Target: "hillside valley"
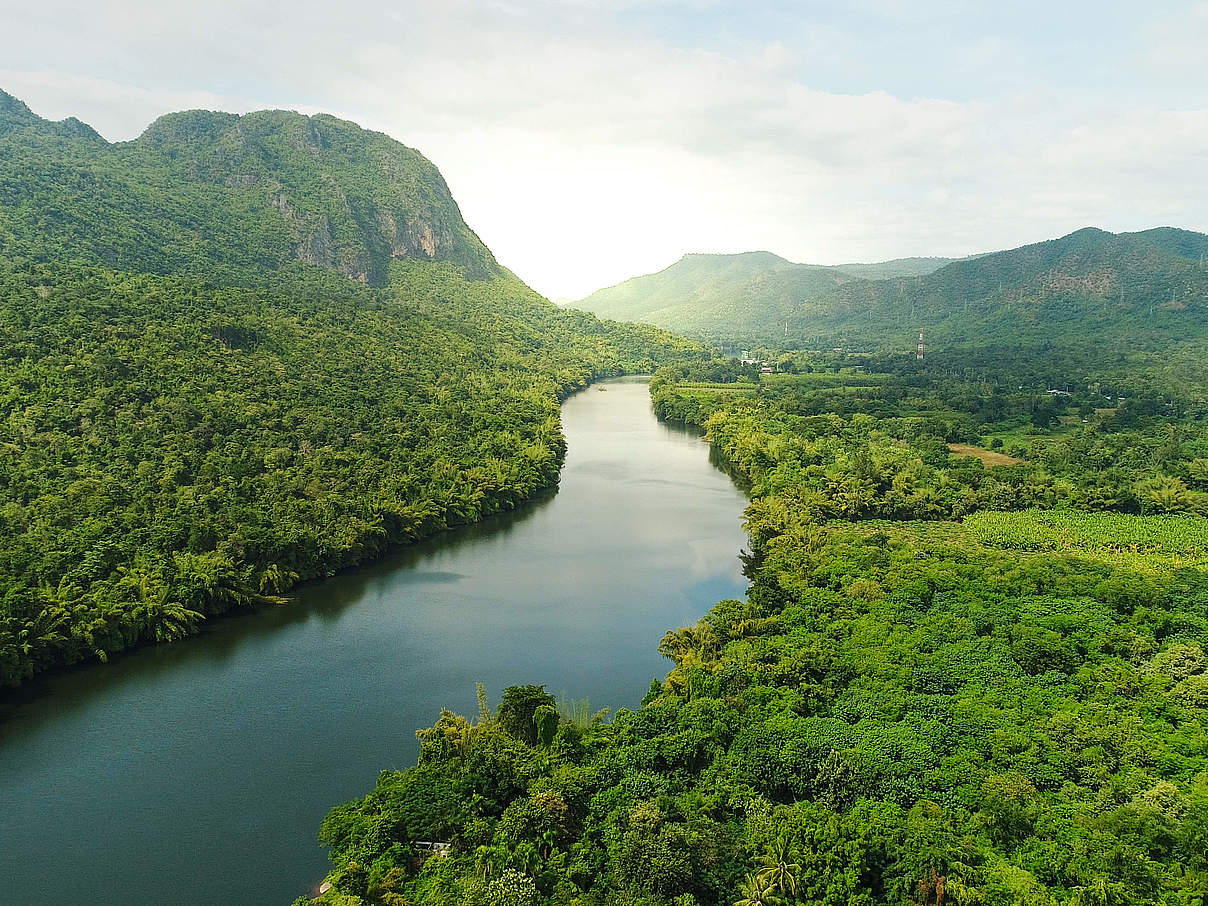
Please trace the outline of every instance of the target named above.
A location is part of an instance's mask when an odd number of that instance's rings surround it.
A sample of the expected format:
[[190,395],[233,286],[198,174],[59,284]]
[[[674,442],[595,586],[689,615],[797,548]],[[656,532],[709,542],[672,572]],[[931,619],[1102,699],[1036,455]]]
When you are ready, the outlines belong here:
[[470,229],[434,164],[396,140],[328,115],[187,111],[160,116],[136,140],[111,143],[76,118],[52,123],[0,91],[0,680],[4,795],[15,816],[3,826],[0,891],[16,902],[283,902],[325,879],[296,902],[326,906],[1205,906],[1208,880],[1208,234],[1166,227],[1125,234],[1095,229],[965,259],[918,258],[831,267],[792,263],[768,252],[694,256],[559,308],[517,279]]
[[913,353],[920,329],[925,332],[928,355],[945,367],[973,367],[987,373],[997,364],[1042,360],[1049,366],[1032,375],[1037,381],[1119,375],[1138,365],[1167,365],[1168,387],[1180,383],[1171,368],[1196,375],[1196,383],[1203,385],[1202,346],[1208,338],[1208,266],[1204,262],[1208,235],[1170,227],[1116,234],[1088,227],[1060,238],[961,260],[913,259],[876,266],[862,278],[849,279],[845,270],[793,265],[765,252],[734,256],[690,256],[659,274],[635,278],[576,303],[601,314],[616,311],[624,317],[664,326],[725,348],[805,349],[905,355]]
[[609,318],[647,323],[710,342],[769,343],[783,336],[777,331],[795,314],[802,299],[823,295],[852,280],[916,276],[934,271],[950,261],[942,258],[912,258],[878,263],[831,266],[796,264],[771,253],[762,251],[736,254],[690,254],[658,273],[637,277],[598,291],[572,305]]
[[279,599],[295,584],[374,558],[392,546],[509,509],[556,483],[564,448],[558,415],[559,398],[596,377],[644,369],[697,349],[653,328],[613,324],[552,306],[500,266],[463,221],[437,170],[411,148],[333,118],[271,111],[240,116],[198,111],[161,116],[137,141],[111,145],[78,121],[46,122],[10,95],[0,95],[0,518],[0,683],[16,684],[47,668],[108,658],[137,644],[182,639],[215,614]]

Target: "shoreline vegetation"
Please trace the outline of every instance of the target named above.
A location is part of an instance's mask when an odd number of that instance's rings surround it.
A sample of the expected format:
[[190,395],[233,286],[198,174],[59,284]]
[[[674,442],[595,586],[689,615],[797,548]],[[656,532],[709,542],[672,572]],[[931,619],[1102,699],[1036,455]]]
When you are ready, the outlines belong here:
[[555,483],[565,444],[558,420],[559,399],[590,380],[705,355],[702,347],[654,328],[619,324],[552,305],[503,268],[467,225],[437,168],[410,147],[331,116],[265,110],[240,116],[197,110],[164,115],[133,142],[110,143],[76,119],[52,123],[0,90],[0,329],[0,672],[0,687],[15,686],[50,668],[102,661],[132,647],[187,638],[208,618],[279,598],[295,585],[376,558],[386,549],[509,509]]
[[[658,416],[704,429],[713,449],[749,482],[747,599],[720,602],[695,625],[668,631],[658,648],[674,665],[634,712],[623,708],[609,721],[562,713],[541,686],[511,686],[493,711],[481,689],[479,714],[469,719],[444,710],[433,728],[418,731],[422,752],[414,769],[384,772],[368,797],[334,808],[319,831],[334,864],[322,905],[431,904],[470,906],[619,903],[718,906],[972,904],[1202,906],[1208,875],[1208,617],[1208,430],[1195,418],[1173,417],[1162,400],[1138,395],[1070,430],[1059,409],[1095,407],[1097,392],[1086,388],[1056,402],[1037,391],[993,394],[915,370],[818,382],[806,377],[745,378],[721,361],[661,369],[650,385]],[[993,466],[949,451],[949,443],[985,448],[1008,428],[1031,440],[1007,448],[1018,462]],[[448,842],[441,860],[416,858],[412,840]],[[759,382],[751,393],[712,387],[745,379]]]
[[[699,348],[654,329],[608,324],[578,312],[560,311],[512,278],[468,281],[454,265],[396,263],[388,286],[378,290],[304,269],[275,292],[213,287],[193,280],[38,267],[0,269],[0,316],[21,326],[0,343],[0,360],[23,361],[10,391],[22,416],[10,421],[0,460],[6,476],[0,563],[7,582],[0,632],[0,683],[13,686],[48,668],[101,660],[136,645],[184,639],[210,616],[278,600],[295,585],[376,559],[386,551],[514,507],[555,486],[565,447],[558,415],[561,399],[595,380],[630,372],[650,373],[658,363]],[[75,323],[91,337],[81,353],[81,337],[61,326]]]
[[49,122],[0,90],[0,686],[193,633],[209,617],[279,598],[297,584],[365,562],[398,545],[511,509],[556,483],[565,451],[558,401],[596,377],[653,369],[651,401],[660,419],[698,428],[747,492],[746,600],[720,602],[694,625],[669,629],[657,648],[673,665],[637,708],[606,716],[563,707],[539,685],[511,686],[469,718],[442,710],[411,770],[383,772],[371,794],[333,809],[319,830],[334,865],[321,904],[349,906],[1204,906],[1208,892],[1208,321],[1208,236],[1167,227],[1120,235],[1089,228],[1030,246],[949,262],[920,259],[835,269],[792,265],[771,255],[699,256],[604,294],[628,307],[653,285],[694,304],[657,310],[738,355],[721,361],[692,340],[551,305],[500,265],[467,225],[438,170],[412,148],[328,115],[188,111],[161,116],[137,140],[112,144],[77,119]]

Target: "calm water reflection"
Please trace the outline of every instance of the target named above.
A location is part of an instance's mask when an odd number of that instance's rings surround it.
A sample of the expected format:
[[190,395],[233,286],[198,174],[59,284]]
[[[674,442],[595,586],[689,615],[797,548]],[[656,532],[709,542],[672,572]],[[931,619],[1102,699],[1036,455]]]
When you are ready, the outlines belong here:
[[313,840],[318,823],[332,805],[368,791],[381,768],[411,765],[418,751],[413,731],[434,721],[441,705],[474,714],[474,683],[484,681],[494,701],[507,684],[533,682],[598,706],[636,706],[653,679],[667,670],[654,648],[665,629],[694,621],[717,600],[743,594],[738,560],[744,499],[694,435],[661,425],[653,418],[644,382],[621,379],[570,397],[562,410],[569,451],[559,491],[514,514],[416,546],[379,564],[302,589],[294,604],[217,622],[204,635],[175,646],[145,649],[110,665],[46,679],[0,707],[0,900],[22,904],[286,904],[322,877],[327,861]]

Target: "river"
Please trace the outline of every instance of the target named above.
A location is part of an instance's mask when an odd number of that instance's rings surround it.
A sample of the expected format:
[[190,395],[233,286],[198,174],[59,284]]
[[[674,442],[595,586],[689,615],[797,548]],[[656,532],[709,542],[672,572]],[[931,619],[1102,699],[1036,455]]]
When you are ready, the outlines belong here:
[[142,649],[112,663],[44,678],[0,703],[0,901],[25,906],[288,904],[320,880],[328,865],[314,834],[330,806],[370,791],[380,770],[412,765],[419,751],[413,731],[434,721],[441,706],[475,715],[475,683],[483,681],[494,704],[507,684],[542,683],[553,693],[599,706],[634,707],[669,666],[654,650],[666,629],[695,622],[715,601],[744,593],[740,567],[742,493],[711,464],[705,443],[654,419],[644,381],[630,378],[601,383],[569,398],[562,407],[568,452],[558,491],[508,515],[413,546],[376,564],[301,588],[290,604],[216,621],[203,634],[179,644]]

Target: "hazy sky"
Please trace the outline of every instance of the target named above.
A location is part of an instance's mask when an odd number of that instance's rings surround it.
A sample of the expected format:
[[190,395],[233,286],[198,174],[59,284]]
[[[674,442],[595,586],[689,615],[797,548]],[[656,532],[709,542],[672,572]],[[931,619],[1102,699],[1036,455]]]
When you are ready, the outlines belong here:
[[747,2],[623,0],[429,0],[425,2],[134,2],[130,0],[0,0],[3,46],[0,85],[49,118],[77,115],[112,140],[132,139],[159,113],[193,106],[239,111],[267,107],[330,112],[386,132],[425,153],[442,170],[470,223],[505,264],[550,297],[576,297],[638,273],[661,269],[687,251],[771,250],[795,260],[825,263],[929,254],[950,255],[1014,246],[1091,225],[1117,230],[1168,224],[1208,231],[1208,2],[1037,2]]

